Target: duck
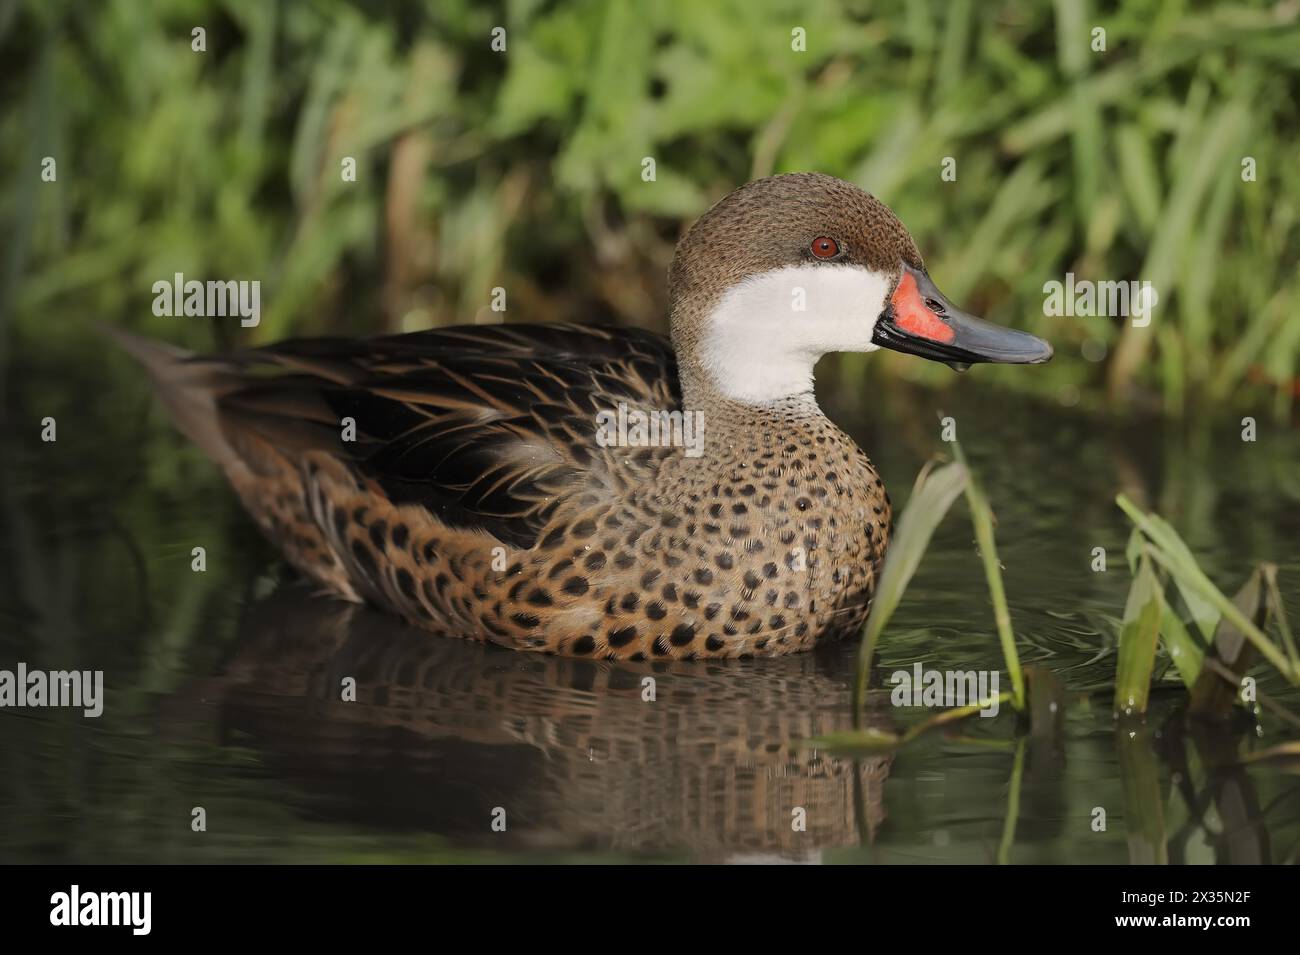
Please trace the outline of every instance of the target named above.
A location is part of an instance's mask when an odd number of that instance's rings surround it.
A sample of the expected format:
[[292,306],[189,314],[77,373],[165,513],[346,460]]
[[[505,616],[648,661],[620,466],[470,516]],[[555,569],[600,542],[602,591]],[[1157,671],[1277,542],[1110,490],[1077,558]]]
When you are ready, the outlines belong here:
[[295,569],[333,598],[376,605],[433,634],[574,657],[646,660],[771,657],[801,651],[858,631],[868,611],[893,529],[891,499],[868,455],[821,411],[814,392],[814,366],[825,353],[895,350],[964,369],[979,362],[1038,364],[1051,358],[1051,344],[1027,332],[983,321],[953,305],[936,287],[908,230],[884,203],[850,182],[807,171],[757,178],[716,201],[679,239],[668,275],[670,337],[635,328],[577,324],[460,325],[366,339],[311,338],[205,356],[116,329],[109,334],[143,366],[176,426],[218,465],[249,515]]

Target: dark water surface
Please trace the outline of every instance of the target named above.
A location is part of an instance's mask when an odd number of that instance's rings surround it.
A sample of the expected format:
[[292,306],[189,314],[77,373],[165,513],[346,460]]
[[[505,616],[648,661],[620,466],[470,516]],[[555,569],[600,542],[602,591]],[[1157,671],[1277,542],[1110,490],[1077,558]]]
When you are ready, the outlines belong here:
[[[981,389],[978,371],[945,395],[896,384],[825,404],[877,462],[900,508],[923,461],[941,449],[937,411],[949,413],[997,514],[999,548],[1023,662],[1046,664],[1066,685],[1066,706],[1058,738],[1018,737],[1011,711],[924,736],[895,754],[851,759],[800,746],[809,737],[847,728],[855,647],[842,644],[783,660],[655,665],[603,663],[519,654],[414,631],[386,615],[317,597],[288,573],[246,520],[215,470],[165,424],[138,375],[115,356],[77,376],[36,365],[11,382],[0,490],[0,542],[8,587],[0,603],[0,668],[103,669],[107,696],[101,719],[56,709],[0,710],[0,861],[371,861],[688,859],[913,862],[1296,862],[1300,856],[1300,779],[1279,762],[1243,763],[1244,756],[1298,735],[1269,712],[1223,729],[1187,728],[1177,714],[1183,694],[1171,676],[1144,723],[1116,723],[1111,711],[1116,629],[1130,578],[1123,555],[1129,527],[1112,500],[1120,490],[1174,522],[1222,588],[1235,592],[1255,559],[1276,561],[1293,620],[1300,615],[1300,437],[1261,418],[1258,442],[1242,443],[1239,421],[1202,416],[1190,424],[1117,424]],[[944,522],[882,643],[877,684],[898,668],[999,669],[1002,665],[982,571],[962,502]],[[891,705],[886,687],[871,695],[872,725],[897,731],[932,714]],[[1297,712],[1300,697],[1260,666],[1260,687]],[[47,413],[58,419],[58,443],[41,444],[37,422]],[[207,572],[190,571],[192,547],[207,549]],[[1093,547],[1107,549],[1107,573],[1090,570]],[[339,701],[343,678],[356,678],[357,702]],[[207,831],[191,831],[194,807],[206,810]],[[655,701],[643,701],[643,678],[654,677]],[[490,827],[497,807],[505,811],[506,832]]]

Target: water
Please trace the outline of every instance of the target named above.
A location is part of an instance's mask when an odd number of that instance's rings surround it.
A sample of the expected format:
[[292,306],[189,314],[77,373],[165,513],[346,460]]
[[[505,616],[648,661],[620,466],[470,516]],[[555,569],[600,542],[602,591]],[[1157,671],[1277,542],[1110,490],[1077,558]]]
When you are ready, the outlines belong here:
[[[1263,421],[1257,443],[1243,444],[1236,419],[1117,424],[983,390],[978,370],[946,394],[895,383],[864,393],[842,392],[826,405],[872,455],[900,505],[921,463],[941,448],[937,411],[946,408],[997,512],[999,548],[1023,661],[1048,666],[1065,684],[1065,711],[1057,737],[1017,736],[1011,712],[926,735],[895,754],[849,758],[802,746],[807,738],[847,728],[855,647],[845,644],[777,661],[621,665],[517,654],[411,630],[384,614],[319,598],[290,575],[244,517],[215,471],[164,423],[140,379],[124,360],[86,356],[30,365],[12,384],[0,488],[0,538],[9,585],[0,603],[0,667],[103,668],[108,697],[100,720],[50,708],[0,711],[0,861],[136,861],[769,860],[1101,863],[1295,861],[1300,857],[1300,785],[1280,762],[1242,763],[1242,756],[1297,735],[1272,714],[1219,729],[1185,727],[1176,683],[1157,691],[1147,721],[1117,726],[1110,709],[1116,628],[1130,577],[1123,557],[1129,527],[1112,501],[1118,490],[1174,520],[1220,585],[1234,591],[1255,559],[1276,561],[1293,619],[1300,616],[1300,439]],[[898,668],[999,669],[1002,663],[973,536],[960,503],[943,524],[883,642],[868,717],[876,728],[904,730],[932,713],[890,705],[886,678]],[[1260,687],[1296,713],[1300,699],[1261,666]],[[41,444],[32,423],[48,413],[58,419],[58,443]],[[190,571],[193,547],[206,548],[207,572]],[[343,678],[356,679],[356,703],[339,700]],[[1107,572],[1091,571],[1094,547],[1106,548]],[[204,810],[206,832],[192,831],[196,808]]]

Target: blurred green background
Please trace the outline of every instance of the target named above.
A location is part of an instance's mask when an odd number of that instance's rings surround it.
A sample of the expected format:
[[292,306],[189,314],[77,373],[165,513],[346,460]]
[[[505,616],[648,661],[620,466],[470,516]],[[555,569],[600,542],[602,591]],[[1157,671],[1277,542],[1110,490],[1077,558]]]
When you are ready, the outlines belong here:
[[[755,0],[341,2],[337,0],[112,0],[90,3],[0,0],[3,291],[5,355],[84,342],[86,318],[117,322],[197,348],[321,333],[365,334],[502,318],[488,309],[493,286],[508,289],[507,321],[594,320],[664,328],[666,271],[677,236],[708,204],[746,180],[775,172],[815,169],[853,180],[889,203],[911,229],[948,296],[995,321],[1028,328],[1056,343],[1057,360],[1044,370],[978,368],[980,378],[1068,405],[1193,411],[1206,405],[1248,408],[1291,419],[1300,351],[1300,114],[1300,2],[1245,3],[919,0],[833,4]],[[261,279],[262,324],[153,317],[151,284],[178,271],[188,278]],[[1145,330],[1111,319],[1043,316],[1043,284],[1072,272],[1080,279],[1152,281],[1161,299]],[[821,377],[861,390],[878,374],[949,387],[949,370],[893,355],[828,360]],[[44,156],[57,158],[57,182],[40,181]],[[943,157],[956,159],[956,182],[940,180]],[[206,53],[191,50],[192,28],[206,29]],[[343,182],[341,160],[356,158],[357,181]],[[1242,181],[1242,158],[1254,158],[1257,181]],[[656,181],[641,180],[643,158],[656,159]],[[496,26],[505,27],[506,52],[490,48]],[[806,31],[806,51],[792,50],[794,28]],[[1093,51],[1095,27],[1105,28],[1105,52]]]

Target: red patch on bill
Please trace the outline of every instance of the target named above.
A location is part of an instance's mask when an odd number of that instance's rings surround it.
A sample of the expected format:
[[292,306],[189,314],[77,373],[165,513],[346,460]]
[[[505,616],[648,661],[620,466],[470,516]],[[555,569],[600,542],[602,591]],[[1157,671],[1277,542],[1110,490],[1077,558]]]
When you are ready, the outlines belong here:
[[910,273],[904,272],[903,276],[891,298],[894,314],[894,324],[899,328],[917,337],[944,343],[951,342],[955,337],[954,329],[939,319],[937,315],[927,307],[920,295],[915,278]]

